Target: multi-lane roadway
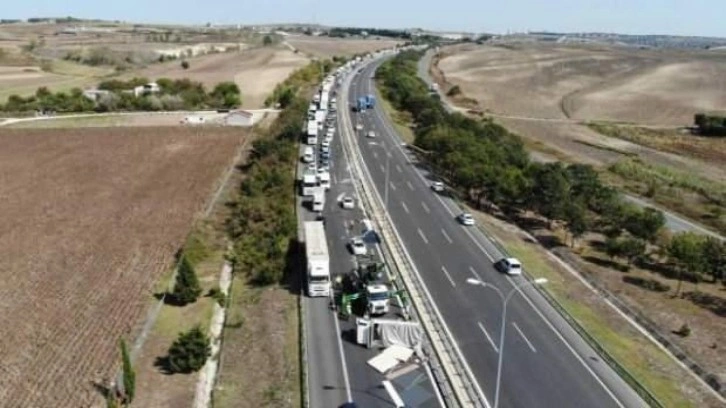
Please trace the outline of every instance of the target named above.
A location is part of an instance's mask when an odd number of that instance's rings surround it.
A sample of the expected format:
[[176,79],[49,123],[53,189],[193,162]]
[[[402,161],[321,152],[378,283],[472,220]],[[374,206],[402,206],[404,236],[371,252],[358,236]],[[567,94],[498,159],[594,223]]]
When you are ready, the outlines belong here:
[[[505,293],[525,282],[523,277],[511,277],[500,274],[491,265],[503,254],[475,227],[463,227],[454,219],[460,212],[455,202],[430,190],[432,178],[403,145],[384,113],[377,107],[362,113],[350,113],[352,123],[361,123],[364,129],[356,135],[357,147],[381,197],[388,196],[387,210],[406,248],[471,369],[486,400],[493,404],[498,355],[502,347],[499,341],[502,306],[500,298],[490,289],[467,284],[467,278],[475,278],[496,286]],[[643,406],[642,401],[542,298],[537,291],[526,286],[509,302],[499,407],[624,407]],[[348,93],[348,101],[352,107],[358,96],[375,93],[372,77],[380,61],[366,65],[353,81]],[[377,136],[372,138],[366,136],[371,129]],[[536,276],[537,270],[527,269],[530,274]]]

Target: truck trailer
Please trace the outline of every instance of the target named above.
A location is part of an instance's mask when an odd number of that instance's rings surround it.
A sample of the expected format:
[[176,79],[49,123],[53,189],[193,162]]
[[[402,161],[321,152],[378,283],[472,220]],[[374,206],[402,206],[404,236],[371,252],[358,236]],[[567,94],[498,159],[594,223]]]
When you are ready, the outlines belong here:
[[330,262],[324,225],[322,221],[307,221],[304,225],[305,241],[307,265],[307,288],[308,296],[312,297],[323,296],[328,297],[330,293],[331,282],[330,277]]

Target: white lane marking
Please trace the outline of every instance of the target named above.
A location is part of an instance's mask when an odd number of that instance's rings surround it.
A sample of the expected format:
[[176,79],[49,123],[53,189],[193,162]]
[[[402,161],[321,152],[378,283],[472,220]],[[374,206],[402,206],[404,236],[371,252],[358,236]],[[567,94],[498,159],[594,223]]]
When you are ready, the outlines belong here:
[[422,201],[421,203],[424,210],[428,213],[430,213],[430,209],[429,208],[425,203],[425,202]]
[[379,165],[381,172],[385,173],[385,169],[383,165],[381,164]]
[[493,348],[496,353],[499,353],[499,349],[498,348],[493,341],[486,330],[481,322],[477,322],[480,329]]
[[401,173],[402,173],[402,171],[401,167],[397,164],[395,166],[398,172]]
[[396,188],[393,182],[389,182],[390,186],[390,188],[394,191],[396,191]]
[[482,281],[481,277],[478,274],[475,269],[471,266],[469,266],[469,269],[472,273],[475,278],[481,281]]
[[340,202],[345,195],[345,193],[340,193],[336,199],[337,202]]
[[372,151],[372,154],[375,160],[376,159],[377,161],[378,157],[378,156],[376,152],[374,151]]
[[444,266],[442,266],[442,270],[450,282],[453,287],[456,287],[456,285],[454,281],[450,275],[449,273]]
[[417,229],[418,233],[422,239],[427,245],[429,242],[424,234],[420,228]]
[[406,181],[407,186],[408,186],[411,191],[414,191],[414,187],[413,186],[410,182],[411,181]]
[[[343,371],[344,381],[346,389],[346,396],[349,402],[353,402],[348,373],[347,365],[341,338],[343,337],[340,334],[342,333],[339,326],[338,318],[335,312],[331,312],[330,316],[331,315],[334,322],[336,332],[335,333],[338,346],[338,350],[340,354]],[[331,293],[331,301],[335,301],[332,297],[332,290]]]
[[524,340],[532,351],[532,352],[536,353],[536,349],[535,348],[516,323],[517,322],[512,322],[512,325]]
[[406,213],[408,214],[410,213],[409,210],[404,202],[401,202],[401,204]]
[[449,243],[450,244],[454,243],[453,242],[452,240],[445,231],[444,229],[441,229],[441,231],[445,238]]

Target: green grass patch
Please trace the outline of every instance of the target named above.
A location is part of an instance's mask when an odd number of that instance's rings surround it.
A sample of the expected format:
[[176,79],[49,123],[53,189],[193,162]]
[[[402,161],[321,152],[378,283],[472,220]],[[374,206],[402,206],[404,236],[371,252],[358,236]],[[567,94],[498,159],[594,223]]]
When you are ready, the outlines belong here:
[[377,86],[376,88],[377,98],[383,108],[385,113],[392,121],[397,132],[406,144],[412,145],[414,144],[415,136],[412,128],[413,124],[413,119],[409,113],[396,110],[386,98],[379,92]]
[[673,366],[673,370],[680,370],[676,363],[659,348],[640,335],[635,336],[611,324],[597,312],[579,300],[573,293],[576,289],[572,288],[574,278],[557,271],[544,259],[545,255],[535,248],[523,242],[504,242],[507,251],[522,261],[529,271],[536,271],[536,277],[546,277],[548,281],[544,288],[590,335],[634,377],[642,384],[666,407],[690,407],[694,405],[682,391],[679,383],[674,379],[659,373],[660,367]]

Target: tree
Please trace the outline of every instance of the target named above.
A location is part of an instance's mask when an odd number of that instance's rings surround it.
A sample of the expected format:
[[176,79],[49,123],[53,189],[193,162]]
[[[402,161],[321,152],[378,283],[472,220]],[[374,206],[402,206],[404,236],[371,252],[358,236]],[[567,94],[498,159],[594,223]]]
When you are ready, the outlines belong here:
[[583,204],[576,202],[569,202],[565,212],[565,220],[572,237],[571,246],[574,247],[575,239],[583,235],[589,227],[589,221],[587,216],[587,212]]
[[181,63],[181,67],[185,70],[187,70],[190,66],[189,62],[186,60],[182,60]]
[[560,162],[534,166],[533,185],[530,199],[529,201],[540,214],[544,216],[550,221],[563,219],[567,203],[570,199],[569,191],[570,187],[564,168]]
[[168,351],[168,367],[171,372],[176,373],[189,373],[197,371],[203,367],[206,361],[211,356],[211,350],[207,336],[202,332],[200,326],[196,326],[188,331],[180,334]]
[[708,236],[704,240],[701,247],[704,266],[704,272],[711,276],[713,284],[720,280],[726,282],[726,242],[723,242],[716,238]]
[[194,268],[184,255],[182,255],[176,279],[175,285],[171,294],[174,301],[180,305],[185,305],[189,303],[194,303],[201,294],[202,293],[202,289],[199,284]]
[[270,35],[265,35],[263,39],[263,45],[266,46],[272,45],[273,41]]
[[638,238],[653,242],[659,231],[665,224],[665,215],[659,210],[651,208],[644,208],[644,209],[632,212],[626,216],[624,226],[627,231]]
[[629,267],[635,259],[641,256],[645,253],[646,244],[643,240],[636,238],[630,237],[621,239],[619,244],[620,248],[620,253],[626,260]]
[[240,96],[240,90],[237,84],[231,81],[224,81],[217,84],[211,93],[212,102],[216,107],[232,108],[237,106],[241,103]]
[[123,390],[124,398],[124,404],[128,405],[133,402],[135,395],[135,371],[131,363],[126,343],[122,338],[120,341],[120,345],[122,357]]
[[667,248],[667,252],[672,261],[677,265],[678,277],[678,283],[675,296],[679,295],[682,285],[683,271],[687,272],[692,275],[694,275],[703,269],[702,247],[703,237],[697,234],[690,232],[682,232],[673,236]]

